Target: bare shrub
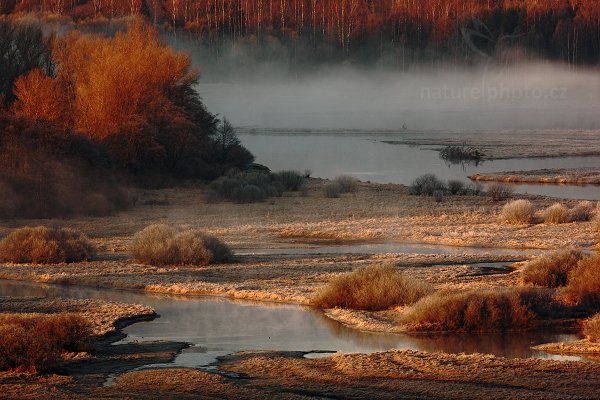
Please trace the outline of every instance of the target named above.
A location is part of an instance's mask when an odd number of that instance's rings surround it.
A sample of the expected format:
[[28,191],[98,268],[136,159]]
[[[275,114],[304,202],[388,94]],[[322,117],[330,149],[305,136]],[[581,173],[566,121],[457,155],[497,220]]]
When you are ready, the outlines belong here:
[[246,203],[252,203],[259,202],[266,199],[268,196],[266,192],[258,186],[252,184],[235,187],[231,193],[230,199],[237,203],[243,204]]
[[500,218],[502,222],[509,224],[519,225],[524,224],[528,224],[532,222],[535,212],[533,205],[530,201],[521,199],[509,202],[503,207],[500,214]]
[[584,333],[587,339],[593,342],[600,342],[600,314],[597,314],[585,321],[584,325],[584,329],[583,333]]
[[431,174],[426,174],[417,178],[412,182],[411,187],[411,193],[415,195],[433,196],[435,191],[446,191],[446,187],[445,183],[438,179],[435,175]]
[[396,270],[393,266],[376,266],[352,272],[336,278],[318,292],[311,302],[314,306],[320,308],[332,308],[339,307],[349,309],[377,311],[400,305],[411,304],[433,291],[428,284],[409,277],[405,274]]
[[466,192],[465,183],[459,180],[449,180],[448,183],[448,190],[451,195],[457,195],[462,194]]
[[551,298],[548,292],[544,291],[524,290],[493,289],[493,290],[445,291],[437,292],[418,301],[405,316],[404,321],[414,329],[432,331],[497,332],[526,329],[532,325],[537,313],[544,313],[551,302]]
[[90,322],[75,314],[37,315],[5,314],[0,316],[0,370],[11,370],[33,372],[45,371],[59,364],[62,359],[62,354],[67,351],[87,351],[91,349],[91,340],[92,330]]
[[65,262],[78,262],[91,260],[95,253],[95,248],[84,234],[67,228],[51,228],[40,226],[34,228],[28,227],[20,228],[13,231],[5,238],[0,243],[0,260],[5,262],[24,263],[32,263],[47,264]]
[[323,189],[324,191],[325,197],[330,198],[338,198],[340,197],[342,193],[342,189],[340,185],[336,182],[330,182],[325,185]]
[[340,186],[342,193],[354,193],[358,190],[359,184],[358,179],[348,175],[340,175],[335,178],[334,181],[336,183]]
[[600,306],[600,258],[597,254],[593,256],[586,257],[579,261],[576,267],[570,271],[568,278],[568,283],[563,292],[567,300],[581,305],[593,307]]
[[444,192],[440,190],[436,190],[433,195],[435,202],[440,203],[443,201],[444,196]]
[[510,185],[504,183],[494,182],[487,185],[486,191],[489,196],[495,201],[502,201],[507,199],[511,197],[514,192],[514,188]]
[[231,259],[232,253],[229,247],[218,239],[204,234],[198,230],[178,231],[166,225],[158,224],[149,226],[134,236],[131,248],[131,256],[138,261],[154,265],[206,264],[227,262]]
[[559,203],[555,203],[543,211],[543,219],[545,223],[550,224],[560,224],[569,222],[570,218],[570,213],[568,209],[563,204]]
[[298,171],[287,170],[285,171],[281,171],[274,174],[276,179],[280,182],[286,191],[301,191],[306,184],[306,179],[305,175]]
[[547,255],[544,255],[533,260],[528,263],[523,270],[522,275],[523,282],[539,286],[548,287],[561,287],[566,285],[568,281],[568,275],[577,265],[580,260],[584,257],[581,252],[572,250],[566,250]]
[[574,207],[570,211],[569,219],[574,222],[585,221],[590,221],[594,217],[595,213],[595,208],[592,202],[588,201],[581,201]]

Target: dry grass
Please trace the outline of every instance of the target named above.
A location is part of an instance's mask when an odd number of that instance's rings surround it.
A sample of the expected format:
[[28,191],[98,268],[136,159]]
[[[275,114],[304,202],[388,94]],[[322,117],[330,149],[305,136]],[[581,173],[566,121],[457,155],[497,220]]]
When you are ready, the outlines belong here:
[[230,261],[232,253],[229,247],[218,239],[204,234],[198,230],[178,231],[166,225],[156,224],[147,227],[134,236],[130,254],[138,261],[154,265],[174,265],[191,264],[206,265],[212,263],[220,263]]
[[86,351],[90,349],[91,326],[88,321],[75,314],[39,315],[5,314],[0,316],[0,370],[9,370],[33,372],[45,371],[57,365],[62,359],[63,353],[69,351]]
[[494,182],[487,185],[486,189],[486,193],[495,201],[502,201],[507,199],[511,197],[514,192],[513,186],[504,183]]
[[530,201],[521,199],[509,202],[502,209],[500,215],[501,221],[508,224],[519,225],[530,224],[534,217],[535,211],[533,205]]
[[567,300],[581,305],[593,307],[600,306],[600,256],[594,255],[595,256],[586,257],[579,261],[577,265],[569,274],[568,283],[563,292]]
[[543,211],[542,216],[544,223],[551,224],[560,224],[569,222],[571,217],[569,209],[561,203],[555,203],[547,208]]
[[415,330],[431,331],[492,332],[500,332],[526,329],[532,326],[538,310],[542,310],[552,302],[550,296],[546,291],[499,289],[493,290],[472,290],[459,292],[451,291],[440,291],[422,299],[411,308],[404,318],[404,322]]
[[74,230],[63,228],[51,228],[40,226],[33,228],[27,227],[16,229],[0,242],[0,260],[5,262],[47,264],[66,262],[78,262],[91,260],[95,253],[95,249],[87,237],[83,234]]
[[327,183],[323,188],[323,190],[325,197],[330,198],[339,198],[343,192],[341,185],[337,182],[333,182]]
[[525,283],[546,287],[559,287],[567,285],[569,273],[575,268],[580,260],[584,257],[580,251],[566,250],[555,253],[541,256],[529,262],[522,271],[522,278]]
[[412,304],[431,292],[431,288],[427,284],[409,277],[392,266],[376,266],[352,272],[334,279],[326,286],[319,291],[312,301],[313,306],[320,308],[332,308],[339,307],[348,309],[378,311],[401,305]]
[[596,209],[592,202],[588,201],[581,201],[574,207],[570,211],[570,215],[569,217],[571,221],[589,221],[593,218],[596,213]]
[[584,326],[584,333],[589,341],[594,342],[600,342],[600,313],[595,315],[589,319],[585,321]]

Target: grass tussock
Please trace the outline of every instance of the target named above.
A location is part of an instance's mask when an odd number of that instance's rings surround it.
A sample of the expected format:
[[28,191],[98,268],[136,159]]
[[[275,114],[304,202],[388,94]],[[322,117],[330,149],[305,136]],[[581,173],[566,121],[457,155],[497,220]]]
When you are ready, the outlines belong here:
[[560,203],[555,203],[547,208],[543,211],[542,216],[544,223],[549,224],[561,224],[566,223],[570,221],[570,212],[567,207]]
[[232,258],[232,252],[230,248],[217,238],[206,235],[200,231],[194,229],[179,231],[166,225],[156,224],[147,227],[134,236],[131,251],[132,257],[138,261],[154,265],[182,265],[186,264],[203,265],[227,262]]
[[404,322],[416,330],[431,331],[491,332],[502,332],[514,330],[522,330],[531,327],[536,317],[536,313],[544,311],[552,301],[547,291],[495,289],[493,290],[472,290],[459,292],[449,291],[440,291],[422,299],[414,305],[404,318]]
[[409,277],[405,274],[396,270],[393,266],[376,266],[352,272],[336,278],[318,292],[312,301],[313,306],[326,309],[339,307],[348,309],[376,311],[385,310],[395,306],[411,304],[433,291],[428,284]]
[[95,248],[84,234],[71,229],[61,228],[51,228],[40,226],[35,228],[27,227],[16,229],[0,242],[0,260],[5,262],[47,264],[66,262],[78,262],[91,260],[95,253]]
[[508,203],[503,207],[500,213],[500,217],[501,221],[507,224],[517,225],[521,225],[530,224],[533,220],[535,212],[533,205],[529,200],[515,200]]
[[514,187],[505,183],[494,182],[487,185],[486,189],[486,193],[495,201],[503,201],[511,197],[514,192]]
[[593,307],[600,307],[600,256],[594,255],[595,256],[586,257],[579,261],[576,267],[570,271],[568,278],[568,283],[563,292],[567,301],[573,302],[584,306]]
[[568,250],[542,256],[530,261],[525,267],[522,272],[522,278],[524,282],[538,286],[555,288],[566,286],[568,282],[569,273],[576,268],[578,264],[584,257],[582,252],[571,250]]
[[0,316],[0,370],[10,370],[22,372],[42,372],[56,366],[60,363],[65,352],[72,352],[89,351],[91,347],[92,328],[89,322],[80,316],[73,314],[41,315],[5,314]]
[[589,319],[585,321],[584,326],[584,334],[589,341],[596,342],[600,342],[600,313],[595,315]]
[[589,201],[581,201],[574,207],[570,211],[570,221],[576,222],[580,222],[589,221],[593,219],[596,213],[596,209],[593,203]]

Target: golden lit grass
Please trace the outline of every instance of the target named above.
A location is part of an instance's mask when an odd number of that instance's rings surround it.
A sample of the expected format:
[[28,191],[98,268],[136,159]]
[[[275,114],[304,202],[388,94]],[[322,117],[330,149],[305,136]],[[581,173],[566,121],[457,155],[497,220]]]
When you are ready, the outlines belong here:
[[555,253],[541,256],[527,263],[522,272],[522,278],[525,283],[546,287],[560,287],[567,285],[569,273],[577,266],[579,261],[584,257],[580,251],[566,250]]
[[417,302],[406,314],[403,321],[413,329],[425,331],[495,332],[501,332],[515,330],[522,330],[531,327],[536,317],[536,311],[548,306],[551,301],[550,295],[545,291],[506,289],[491,289],[493,290],[440,291]]
[[574,207],[570,211],[570,221],[588,221],[592,219],[596,213],[596,209],[593,203],[589,201],[581,201]]
[[8,314],[0,315],[0,370],[9,370],[33,372],[40,372],[56,366],[62,359],[63,352],[89,350],[90,343],[89,339],[92,333],[92,328],[88,321],[74,314],[38,315]]
[[7,262],[22,263],[32,263],[47,264],[65,262],[77,262],[90,260],[95,255],[95,248],[84,234],[71,229],[61,228],[51,228],[41,226],[33,228],[27,227],[16,229],[0,242],[0,260]]
[[551,224],[559,224],[566,223],[570,221],[570,212],[567,207],[560,203],[555,203],[543,211],[542,216],[544,223]]
[[339,307],[348,309],[376,311],[388,309],[392,307],[414,303],[432,291],[431,287],[427,284],[409,277],[392,266],[386,265],[366,268],[349,273],[336,278],[318,292],[312,300],[313,306],[320,308],[332,308]]
[[535,212],[533,205],[530,201],[521,199],[509,202],[503,207],[500,214],[500,218],[504,223],[516,225],[522,225],[531,223],[533,219]]
[[589,341],[594,342],[600,342],[600,314],[597,314],[585,321],[584,326],[584,333]]
[[212,263],[220,263],[229,261],[232,256],[232,252],[228,246],[215,237],[209,236],[197,230],[178,231],[166,225],[156,224],[147,227],[134,236],[130,254],[138,261],[155,265],[178,265],[183,264],[206,265]]
[[595,256],[586,257],[579,261],[576,267],[570,271],[568,278],[568,283],[566,287],[563,291],[567,300],[582,305],[594,307],[600,306],[600,256],[594,255]]

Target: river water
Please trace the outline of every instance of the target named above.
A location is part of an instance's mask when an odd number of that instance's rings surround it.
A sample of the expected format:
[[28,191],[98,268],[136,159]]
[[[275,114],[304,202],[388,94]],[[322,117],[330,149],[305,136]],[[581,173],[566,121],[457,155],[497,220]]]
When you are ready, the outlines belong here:
[[534,345],[557,341],[570,342],[578,339],[577,335],[544,332],[470,335],[456,334],[415,335],[367,333],[348,328],[316,311],[300,306],[261,302],[236,301],[214,297],[184,297],[156,295],[130,291],[29,283],[3,280],[0,284],[0,296],[26,296],[90,298],[130,303],[139,303],[153,307],[160,317],[152,321],[136,323],[125,328],[126,342],[164,340],[190,342],[193,346],[183,351],[170,366],[205,367],[215,361],[216,357],[244,350],[268,350],[303,351],[316,355],[316,351],[339,352],[349,353],[356,352],[366,353],[396,349],[408,349],[454,353],[484,353],[507,357],[524,358],[532,357],[536,358],[566,360],[580,360],[578,357],[556,356],[530,349]]

